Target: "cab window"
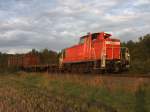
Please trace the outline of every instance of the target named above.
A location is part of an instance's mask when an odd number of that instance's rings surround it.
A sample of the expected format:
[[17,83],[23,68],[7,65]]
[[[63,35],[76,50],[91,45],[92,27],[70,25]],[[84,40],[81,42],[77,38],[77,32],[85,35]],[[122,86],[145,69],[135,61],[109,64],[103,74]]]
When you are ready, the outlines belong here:
[[112,35],[106,33],[104,33],[104,39],[108,38]]
[[99,33],[96,33],[92,34],[92,41],[93,41],[97,40]]
[[85,37],[81,37],[79,43],[80,44],[84,44]]
[[83,44],[84,42],[84,38],[81,38],[79,42],[79,44]]

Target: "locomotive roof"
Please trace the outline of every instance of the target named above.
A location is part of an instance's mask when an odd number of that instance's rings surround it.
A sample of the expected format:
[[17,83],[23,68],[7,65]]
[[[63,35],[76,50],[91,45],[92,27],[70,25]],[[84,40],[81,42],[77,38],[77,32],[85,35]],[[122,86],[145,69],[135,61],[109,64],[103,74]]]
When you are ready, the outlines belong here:
[[[107,40],[116,41],[121,41],[118,39],[113,37],[111,38],[108,37],[113,36],[111,34],[103,32],[98,32],[96,33],[91,33],[92,36],[96,35],[95,36],[100,34],[103,33],[104,34],[104,38]],[[85,35],[79,38],[82,39],[88,37],[88,33],[87,35]]]
[[[91,33],[91,35],[97,35],[103,33],[104,33],[104,35],[109,37],[113,35],[103,32],[98,32],[96,33]],[[88,35],[89,34],[85,35],[79,38],[82,38],[80,39],[87,37]]]
[[[84,38],[88,36],[88,35],[89,34],[85,35],[79,38]],[[90,35],[97,35],[101,33],[99,33],[93,33]]]

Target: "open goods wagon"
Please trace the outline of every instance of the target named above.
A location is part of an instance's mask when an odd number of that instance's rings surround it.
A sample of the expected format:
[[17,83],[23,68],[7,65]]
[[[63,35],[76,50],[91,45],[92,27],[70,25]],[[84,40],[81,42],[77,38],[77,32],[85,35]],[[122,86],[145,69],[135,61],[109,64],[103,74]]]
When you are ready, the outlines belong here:
[[42,72],[50,70],[51,71],[56,71],[56,67],[58,71],[58,64],[54,64],[56,60],[56,57],[54,57],[55,53],[54,55],[52,54],[49,58],[52,60],[48,62],[48,60],[46,63],[44,58],[44,62],[41,58],[40,54],[36,54],[31,52],[24,54],[14,54],[9,56],[8,59],[8,67],[10,68],[14,68],[16,70],[21,70],[31,72]]
[[104,32],[100,32],[98,33],[94,33],[92,34],[90,33],[87,35],[80,37],[80,40],[78,44],[68,48],[62,50],[62,54],[60,60],[60,68],[64,69],[63,70],[63,71],[76,72],[85,72],[102,71],[115,72],[119,72],[125,70],[126,70],[129,68],[130,60],[130,56],[128,48],[122,47],[121,48],[120,39],[110,38],[111,35]]
[[8,61],[8,67],[15,67],[23,69],[24,68],[30,67],[36,65],[40,64],[39,63],[39,57],[38,56],[31,53],[26,53],[28,54],[18,54],[9,56]]

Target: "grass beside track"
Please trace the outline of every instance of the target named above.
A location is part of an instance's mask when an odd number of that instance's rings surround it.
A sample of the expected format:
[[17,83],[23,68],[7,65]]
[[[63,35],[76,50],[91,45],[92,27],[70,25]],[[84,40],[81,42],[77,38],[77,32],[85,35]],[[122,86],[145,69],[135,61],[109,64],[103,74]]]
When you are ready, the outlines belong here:
[[65,75],[63,76],[54,74],[52,75],[32,73],[33,74],[21,73],[16,74],[0,75],[0,112],[56,112],[139,112],[150,112],[150,85],[144,85],[139,88],[136,92],[128,92],[121,89],[121,88],[117,90],[113,91],[108,90],[107,87],[91,83],[91,76],[86,76],[72,75],[74,76]]

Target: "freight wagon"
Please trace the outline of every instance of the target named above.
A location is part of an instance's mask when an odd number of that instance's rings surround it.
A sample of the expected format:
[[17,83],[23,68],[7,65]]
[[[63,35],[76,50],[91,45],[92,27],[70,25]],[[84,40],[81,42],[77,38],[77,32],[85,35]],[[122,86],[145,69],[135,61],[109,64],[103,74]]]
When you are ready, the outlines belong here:
[[39,63],[39,57],[36,55],[32,53],[28,53],[26,54],[21,54],[13,55],[9,56],[8,61],[8,67],[14,67],[18,68],[23,69],[33,66],[40,64]]
[[31,52],[28,53],[24,54],[18,54],[10,55],[8,58],[8,66],[9,68],[13,68],[19,70],[30,72],[44,72],[50,70],[52,72],[56,71],[56,67],[58,72],[58,64],[53,64],[57,61],[56,58],[57,54],[56,56],[55,52],[51,52],[51,54],[49,58],[52,59],[48,61],[50,62],[46,62],[44,61],[48,59],[43,59],[43,56],[41,60],[41,56],[40,54],[36,54]]
[[60,60],[60,69],[61,67],[63,71],[76,72],[95,72],[100,71],[105,72],[103,71],[114,72],[118,72],[129,69],[130,63],[130,56],[128,48],[122,47],[121,46],[120,41],[119,39],[111,38],[111,34],[109,34],[104,32],[101,32],[97,33],[87,33],[89,34],[81,37],[80,36],[80,40],[78,44],[68,48],[64,49],[61,54],[62,54]]

